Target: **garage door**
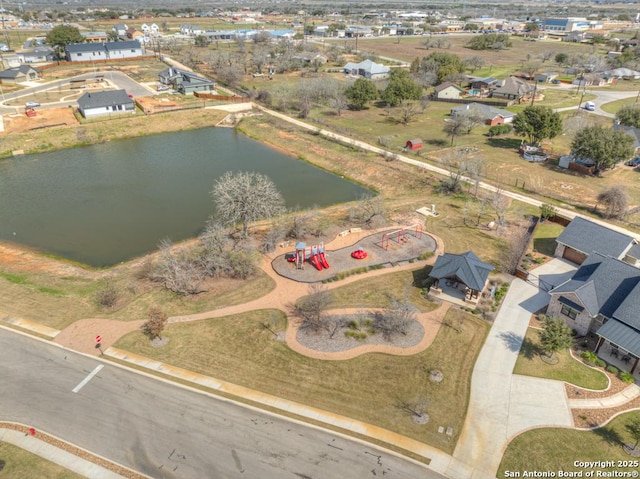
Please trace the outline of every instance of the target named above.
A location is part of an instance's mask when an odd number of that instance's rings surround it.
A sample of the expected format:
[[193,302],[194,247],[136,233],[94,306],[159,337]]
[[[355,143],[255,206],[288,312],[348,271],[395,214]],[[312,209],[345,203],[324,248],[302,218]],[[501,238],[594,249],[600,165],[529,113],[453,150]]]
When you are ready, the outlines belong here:
[[587,257],[587,255],[569,247],[565,247],[563,254],[563,258],[568,260],[577,264],[582,264]]

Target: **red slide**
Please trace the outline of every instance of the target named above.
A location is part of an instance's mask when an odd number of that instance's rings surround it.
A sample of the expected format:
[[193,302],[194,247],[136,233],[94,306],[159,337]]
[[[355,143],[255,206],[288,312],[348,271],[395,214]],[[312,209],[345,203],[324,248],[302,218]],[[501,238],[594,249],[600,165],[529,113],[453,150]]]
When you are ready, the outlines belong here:
[[309,261],[316,269],[320,271],[321,269],[322,271],[323,267],[318,258],[318,255],[316,254],[310,256]]
[[329,267],[324,251],[320,253],[319,253],[318,257],[321,264],[325,269],[328,269]]

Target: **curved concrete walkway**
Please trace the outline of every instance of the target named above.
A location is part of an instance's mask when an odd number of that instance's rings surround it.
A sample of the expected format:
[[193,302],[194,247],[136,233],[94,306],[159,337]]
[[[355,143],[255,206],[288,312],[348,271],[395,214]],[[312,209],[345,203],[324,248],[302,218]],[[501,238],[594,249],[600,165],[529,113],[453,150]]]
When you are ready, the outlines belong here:
[[597,409],[612,408],[622,406],[640,396],[640,387],[636,384],[631,384],[631,385],[618,393],[614,395],[599,398],[583,399],[568,399],[569,406],[573,409]]

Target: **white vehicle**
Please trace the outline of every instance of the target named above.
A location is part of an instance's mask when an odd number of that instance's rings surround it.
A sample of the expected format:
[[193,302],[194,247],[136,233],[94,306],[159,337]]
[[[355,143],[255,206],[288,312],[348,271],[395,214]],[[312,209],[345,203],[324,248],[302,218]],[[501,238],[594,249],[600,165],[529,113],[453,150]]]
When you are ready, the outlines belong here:
[[595,103],[590,101],[586,101],[588,102],[585,102],[584,109],[588,111],[595,111]]

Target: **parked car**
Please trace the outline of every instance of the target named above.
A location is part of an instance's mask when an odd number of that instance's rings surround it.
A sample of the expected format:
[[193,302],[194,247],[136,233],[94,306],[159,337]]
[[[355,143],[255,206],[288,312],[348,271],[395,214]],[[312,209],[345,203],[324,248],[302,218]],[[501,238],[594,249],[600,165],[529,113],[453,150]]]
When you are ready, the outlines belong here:
[[640,166],[640,156],[638,156],[626,162],[626,165],[629,166],[637,167]]
[[166,85],[161,85],[157,87],[157,92],[166,91],[170,89],[170,87]]
[[32,108],[39,107],[42,105],[38,102],[26,102],[25,105],[26,108]]
[[584,109],[588,111],[595,111],[595,103],[590,101],[587,101],[584,106]]
[[557,84],[556,85],[561,83],[562,82],[558,79],[554,79],[550,82],[553,84]]

